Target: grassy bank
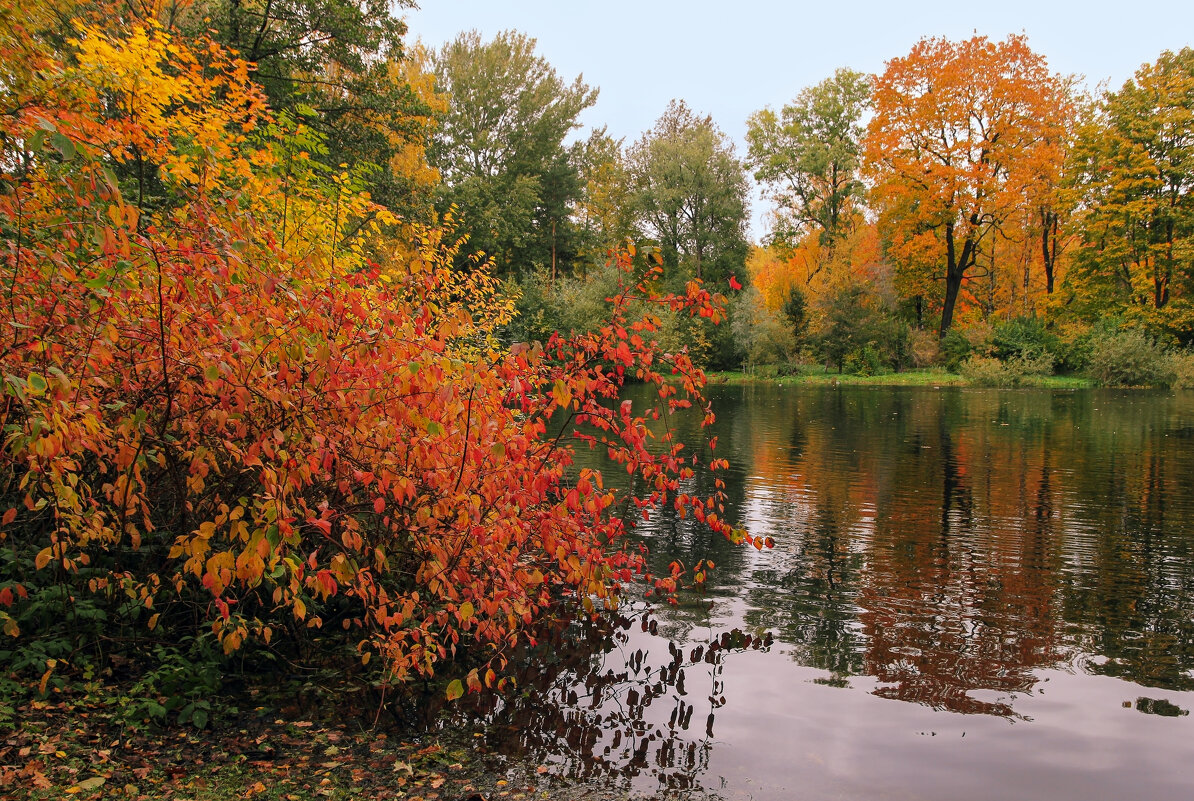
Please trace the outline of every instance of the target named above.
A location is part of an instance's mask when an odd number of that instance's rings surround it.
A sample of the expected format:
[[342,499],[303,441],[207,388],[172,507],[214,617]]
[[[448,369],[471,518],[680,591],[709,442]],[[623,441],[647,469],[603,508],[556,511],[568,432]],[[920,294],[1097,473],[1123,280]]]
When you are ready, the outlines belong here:
[[[708,373],[709,384],[739,384],[762,383],[783,385],[832,386],[972,386],[971,382],[961,375],[936,368],[920,369],[873,375],[840,374],[817,366],[807,366],[792,374],[781,375],[776,373],[727,371]],[[1021,386],[1028,387],[1058,389],[1078,389],[1094,387],[1094,383],[1089,379],[1077,376],[1055,376],[1026,376]]]

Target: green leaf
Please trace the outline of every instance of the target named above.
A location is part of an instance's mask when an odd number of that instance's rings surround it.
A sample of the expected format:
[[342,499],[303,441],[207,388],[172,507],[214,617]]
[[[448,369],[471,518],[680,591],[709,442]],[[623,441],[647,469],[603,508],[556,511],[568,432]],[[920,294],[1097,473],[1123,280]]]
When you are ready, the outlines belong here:
[[77,153],[74,143],[66,136],[59,132],[54,132],[51,136],[51,145],[60,153],[64,160],[73,160]]
[[43,394],[48,385],[44,377],[35,373],[29,375],[27,381],[29,388],[36,394]]
[[446,696],[449,701],[454,701],[463,696],[464,692],[463,684],[459,679],[455,679],[447,686]]
[[5,375],[6,393],[14,395],[20,400],[24,402],[26,398],[25,388],[25,382],[22,382],[17,376]]

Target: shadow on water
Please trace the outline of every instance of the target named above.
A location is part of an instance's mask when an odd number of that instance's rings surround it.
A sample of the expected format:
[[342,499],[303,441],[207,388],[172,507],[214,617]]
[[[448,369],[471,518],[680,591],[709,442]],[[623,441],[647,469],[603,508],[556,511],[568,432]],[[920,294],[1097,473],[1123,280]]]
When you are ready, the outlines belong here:
[[[653,569],[711,558],[717,565],[701,598],[648,613],[632,602],[633,614],[598,627],[568,627],[564,640],[535,652],[520,676],[521,693],[482,702],[493,746],[576,778],[611,777],[636,788],[715,789],[781,799],[799,784],[802,797],[1013,798],[1012,786],[1057,798],[1110,797],[1115,793],[1162,799],[1194,796],[1194,780],[1181,771],[1180,742],[1189,742],[1194,672],[1194,396],[1142,392],[714,387],[719,454],[730,459],[728,518],[776,541],[772,551],[735,548],[687,520],[663,512],[639,523],[634,534],[650,547]],[[713,477],[698,473],[683,491],[708,491]],[[672,424],[694,439],[695,419]]]
[[773,643],[770,634],[729,629],[683,650],[659,632],[659,621],[645,609],[634,615],[614,614],[595,622],[576,623],[556,630],[547,640],[523,654],[515,674],[518,690],[512,695],[485,694],[468,698],[466,714],[485,721],[489,749],[497,754],[551,765],[557,772],[576,780],[626,787],[646,778],[648,786],[677,790],[699,790],[714,742],[716,714],[726,704],[722,676],[736,655],[750,651],[766,653]]

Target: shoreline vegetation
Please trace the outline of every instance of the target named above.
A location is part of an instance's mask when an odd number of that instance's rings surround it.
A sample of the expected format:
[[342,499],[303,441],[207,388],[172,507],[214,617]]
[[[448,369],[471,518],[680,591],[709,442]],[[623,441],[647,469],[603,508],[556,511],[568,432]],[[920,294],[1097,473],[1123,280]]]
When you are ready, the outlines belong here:
[[[988,387],[992,385],[978,383],[960,374],[937,368],[914,368],[904,371],[870,375],[841,373],[816,366],[803,366],[791,372],[780,372],[771,370],[743,371],[715,371],[707,374],[709,386],[725,385],[770,384],[781,386],[841,386],[908,387],[924,386],[941,387]],[[1030,376],[1015,386],[1023,388],[1064,389],[1086,389],[1098,386],[1092,379],[1080,376]]]

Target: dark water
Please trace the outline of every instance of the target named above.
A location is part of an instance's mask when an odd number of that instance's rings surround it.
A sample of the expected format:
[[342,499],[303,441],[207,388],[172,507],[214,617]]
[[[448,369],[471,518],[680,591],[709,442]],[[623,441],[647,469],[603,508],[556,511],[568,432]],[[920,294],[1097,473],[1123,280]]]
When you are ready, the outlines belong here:
[[572,649],[556,649],[523,678],[524,694],[495,705],[493,742],[577,777],[616,776],[633,790],[704,789],[741,799],[1194,799],[1194,535],[1194,394],[750,386],[713,388],[721,455],[731,459],[729,517],[776,541],[771,551],[735,548],[686,522],[662,516],[638,527],[657,566],[711,557],[716,564],[706,596],[646,612],[631,603],[623,624]]

